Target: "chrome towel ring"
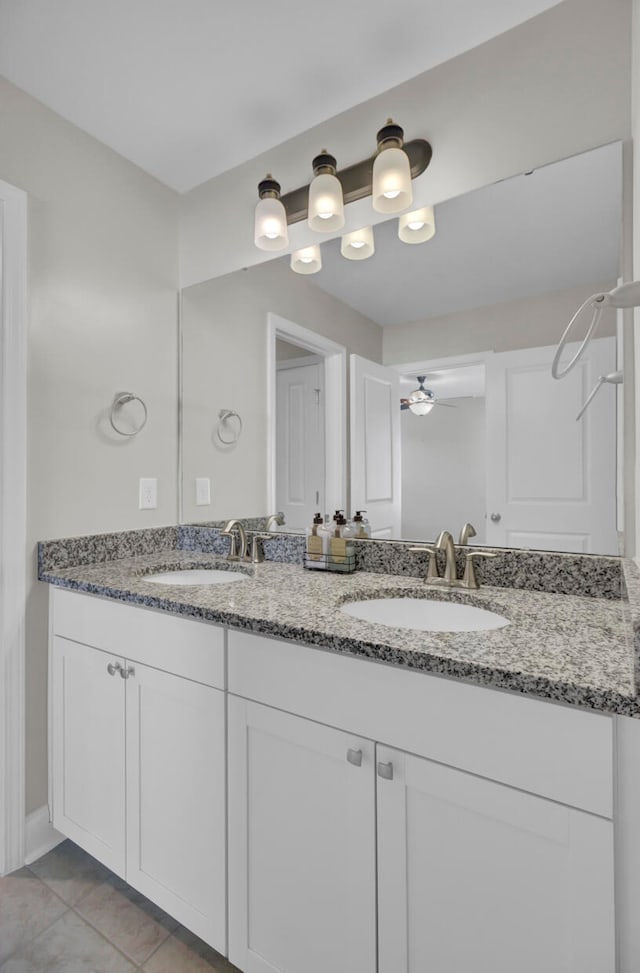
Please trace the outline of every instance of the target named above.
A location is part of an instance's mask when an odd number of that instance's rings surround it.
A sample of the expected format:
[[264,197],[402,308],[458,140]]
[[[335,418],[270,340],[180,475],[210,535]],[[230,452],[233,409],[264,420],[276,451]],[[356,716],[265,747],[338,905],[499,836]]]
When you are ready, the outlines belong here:
[[[120,435],[126,437],[132,437],[138,434],[145,426],[148,418],[148,411],[145,402],[136,394],[129,392],[121,392],[115,394],[110,411],[110,423],[115,432]],[[137,427],[132,431],[126,431],[119,427],[116,421],[116,417],[119,410],[125,405],[134,401],[139,402],[143,410],[143,415],[142,420]]]
[[[242,432],[243,426],[242,420],[240,416],[236,411],[227,409],[221,409],[218,414],[219,417],[216,429],[217,438],[225,445],[231,445],[237,443]],[[227,425],[230,420],[235,420],[235,429],[231,426]]]

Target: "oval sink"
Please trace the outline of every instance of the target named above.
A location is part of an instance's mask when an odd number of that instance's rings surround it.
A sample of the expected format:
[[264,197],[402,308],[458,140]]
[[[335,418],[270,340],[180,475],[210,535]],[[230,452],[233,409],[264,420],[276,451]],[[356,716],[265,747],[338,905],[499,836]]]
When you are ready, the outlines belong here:
[[341,606],[341,610],[350,616],[370,622],[400,628],[437,632],[460,632],[483,631],[501,628],[511,624],[507,618],[494,612],[469,605],[419,598],[398,597],[373,599],[350,603]]
[[218,569],[186,569],[180,570],[167,571],[143,576],[143,580],[148,582],[169,585],[177,585],[181,586],[221,584],[246,580],[246,575]]

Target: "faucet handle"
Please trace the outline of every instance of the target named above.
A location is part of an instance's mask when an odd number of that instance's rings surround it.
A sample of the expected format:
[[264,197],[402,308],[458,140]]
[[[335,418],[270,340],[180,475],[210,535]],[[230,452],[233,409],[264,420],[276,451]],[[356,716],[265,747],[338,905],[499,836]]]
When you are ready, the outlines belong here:
[[236,536],[232,529],[220,531],[219,536],[228,537],[230,538],[230,544],[227,556],[227,560],[232,561],[239,560],[240,558],[237,552]]
[[465,567],[462,582],[462,586],[469,589],[478,589],[479,585],[475,571],[474,558],[485,558],[489,559],[497,557],[497,554],[480,550],[473,550],[465,554]]
[[262,541],[272,539],[272,535],[267,533],[263,534],[255,534],[252,539],[251,550],[251,563],[255,564],[264,562],[265,556]]
[[430,553],[429,561],[427,573],[425,577],[425,582],[434,580],[440,577],[437,564],[436,555],[436,548],[429,546],[415,546],[408,549],[409,553]]

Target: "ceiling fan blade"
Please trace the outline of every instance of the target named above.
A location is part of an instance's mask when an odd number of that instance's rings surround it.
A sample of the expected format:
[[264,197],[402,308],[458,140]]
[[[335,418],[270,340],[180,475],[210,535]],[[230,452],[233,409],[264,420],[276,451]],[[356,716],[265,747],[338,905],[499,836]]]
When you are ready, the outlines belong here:
[[447,403],[436,400],[434,403],[434,405],[442,407],[455,408],[453,409],[457,408],[457,406]]

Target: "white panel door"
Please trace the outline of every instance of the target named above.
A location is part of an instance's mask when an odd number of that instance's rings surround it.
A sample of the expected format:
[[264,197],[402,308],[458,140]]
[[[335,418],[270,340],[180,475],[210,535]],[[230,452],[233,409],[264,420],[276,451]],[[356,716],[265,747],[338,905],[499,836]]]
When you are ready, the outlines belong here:
[[284,513],[286,526],[303,528],[311,524],[315,512],[324,512],[325,474],[324,404],[323,395],[323,363],[277,369],[276,377],[276,508]]
[[613,822],[394,749],[377,746],[378,766],[388,777],[378,776],[379,973],[547,973],[614,973]]
[[135,663],[128,663],[127,690],[127,881],[216,949],[226,953],[225,711],[224,692]]
[[[593,340],[580,363],[563,380],[553,380],[550,370],[555,348],[550,346],[498,354],[488,357],[486,378],[487,434],[487,544],[586,553],[617,554],[616,515],[616,392],[609,385],[603,388],[580,421],[575,418],[599,376],[616,370],[615,338]],[[575,352],[575,346],[568,346],[567,357]]]
[[327,973],[331,971],[370,973],[376,969],[375,838],[375,783],[373,742],[230,695],[228,708],[229,728],[229,959],[246,973]]
[[401,537],[401,447],[399,374],[393,370],[355,355],[350,355],[350,401],[351,511],[367,510],[373,538]]
[[123,878],[125,869],[125,682],[120,676],[125,660],[82,644],[54,636],[52,651],[52,695],[53,823],[56,828]]

